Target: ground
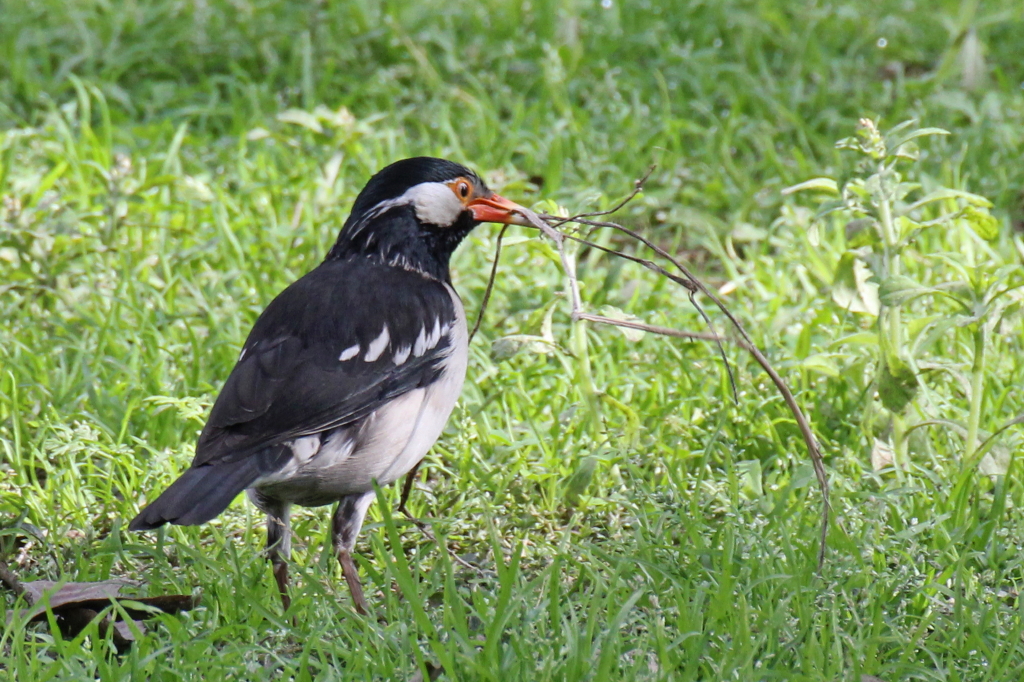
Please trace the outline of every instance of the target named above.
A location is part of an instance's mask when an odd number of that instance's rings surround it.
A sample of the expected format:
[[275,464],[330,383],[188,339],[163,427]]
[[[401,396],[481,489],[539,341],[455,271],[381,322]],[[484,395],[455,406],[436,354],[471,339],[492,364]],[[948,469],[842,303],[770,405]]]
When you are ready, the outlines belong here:
[[[0,670],[11,680],[228,679],[409,679],[429,664],[460,680],[919,680],[1016,680],[1024,677],[1024,620],[1020,598],[1024,488],[1014,454],[1022,439],[1013,418],[1023,413],[1020,295],[1024,196],[1024,11],[1015,0],[921,2],[470,0],[332,3],[294,0],[0,0],[0,550],[23,580],[138,580],[140,593],[202,593],[201,609],[156,620],[129,652],[116,657],[94,627],[67,641],[15,617],[4,621]],[[375,613],[357,617],[329,551],[327,509],[296,514],[293,608],[283,615],[262,550],[263,520],[243,497],[210,525],[128,534],[127,521],[188,465],[203,417],[263,305],[322,258],[368,175],[394,159],[416,154],[441,155],[473,166],[507,197],[547,211],[607,208],[654,164],[645,192],[615,217],[683,258],[724,299],[791,386],[816,429],[831,482],[834,519],[822,568],[817,565],[820,498],[799,431],[765,374],[732,342],[725,349],[738,381],[736,401],[715,345],[589,326],[572,330],[561,271],[550,245],[517,227],[502,250],[495,292],[471,349],[470,377],[450,425],[421,470],[410,508],[433,528],[437,542],[391,514],[398,491],[382,490],[360,541],[359,565]],[[650,271],[585,250],[579,254],[583,296],[590,308],[696,332],[708,331],[679,288]],[[889,130],[908,118],[951,133],[916,138],[897,169],[912,186],[893,206],[939,197],[894,226],[908,240],[896,250],[863,241],[862,227],[882,214],[871,168],[834,143],[856,134],[860,118]],[[456,254],[453,277],[472,318],[480,308],[498,229],[485,225]],[[782,190],[818,177],[847,188],[847,204],[827,216],[828,182],[797,193]],[[878,307],[901,310],[898,347],[877,325]],[[898,251],[904,279],[887,278],[878,264]],[[630,242],[598,232],[600,243],[633,252]],[[728,322],[703,299],[718,332]]]

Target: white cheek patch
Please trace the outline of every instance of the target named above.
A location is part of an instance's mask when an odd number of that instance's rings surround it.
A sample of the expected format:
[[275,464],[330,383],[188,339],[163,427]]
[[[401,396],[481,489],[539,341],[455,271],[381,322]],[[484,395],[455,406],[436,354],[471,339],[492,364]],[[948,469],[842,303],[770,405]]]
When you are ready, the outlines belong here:
[[446,184],[429,182],[419,184],[407,190],[403,196],[414,208],[418,219],[422,222],[441,227],[446,227],[454,224],[465,207],[455,194]]

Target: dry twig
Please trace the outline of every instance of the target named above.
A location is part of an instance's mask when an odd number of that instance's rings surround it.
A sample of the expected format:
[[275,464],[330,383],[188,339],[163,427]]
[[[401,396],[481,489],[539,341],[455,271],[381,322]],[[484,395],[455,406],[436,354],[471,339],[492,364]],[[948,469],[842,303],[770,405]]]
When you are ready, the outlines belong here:
[[0,558],[0,584],[17,596],[20,596],[26,593],[26,589],[4,560]]
[[[582,320],[641,330],[655,334],[684,338],[715,341],[725,362],[735,397],[735,382],[721,343],[724,338],[713,332],[705,334],[688,332],[631,321],[615,320],[584,311],[577,278],[575,260],[564,248],[567,239],[640,264],[684,287],[689,293],[690,299],[710,328],[712,322],[694,298],[697,291],[711,299],[727,318],[740,336],[732,341],[752,355],[768,375],[794,417],[807,447],[822,496],[822,514],[818,566],[820,571],[824,561],[830,509],[828,481],[819,447],[809,423],[788,386],[753,341],[739,320],[731,313],[718,296],[710,290],[684,265],[670,254],[640,234],[617,223],[593,219],[617,212],[641,192],[645,182],[650,172],[636,182],[634,189],[627,197],[608,210],[561,217],[524,212],[525,219],[556,243],[566,279],[572,308],[572,321]],[[613,229],[643,244],[673,265],[683,276],[675,275],[656,263],[599,245],[574,235],[564,233],[557,229],[569,222],[592,227]],[[500,234],[497,251],[483,306],[489,298],[500,252]],[[474,334],[483,315],[482,306]]]

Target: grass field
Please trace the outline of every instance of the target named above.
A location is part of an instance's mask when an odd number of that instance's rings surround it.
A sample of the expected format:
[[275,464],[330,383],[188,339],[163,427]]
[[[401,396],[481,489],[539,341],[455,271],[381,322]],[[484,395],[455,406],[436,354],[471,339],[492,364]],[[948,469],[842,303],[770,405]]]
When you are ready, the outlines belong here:
[[[140,593],[202,592],[199,610],[157,619],[129,652],[118,657],[94,626],[70,641],[10,613],[21,606],[5,594],[0,678],[12,680],[176,679],[406,680],[430,663],[457,680],[884,680],[1024,680],[1024,482],[1016,454],[1024,438],[1014,419],[1024,413],[1021,289],[1024,279],[1024,9],[1018,0],[836,2],[764,0],[448,0],[331,2],[286,0],[0,0],[0,551],[22,580],[140,580]],[[715,346],[593,327],[574,341],[561,272],[549,246],[518,227],[502,254],[495,294],[471,351],[469,380],[447,430],[424,466],[410,504],[449,549],[481,570],[467,570],[412,525],[388,514],[398,491],[383,489],[361,538],[359,564],[374,614],[356,616],[329,547],[327,511],[296,514],[293,609],[283,615],[263,549],[263,518],[242,498],[210,525],[144,534],[126,533],[127,520],[187,466],[206,413],[256,316],[275,294],[322,259],[367,176],[392,160],[415,154],[442,155],[475,167],[506,197],[547,210],[606,208],[655,163],[646,191],[616,217],[686,259],[723,296],[791,386],[813,422],[832,482],[835,517],[821,574],[816,561],[820,499],[798,429],[764,373],[735,345],[725,348],[739,380],[735,404]],[[653,324],[706,330],[680,290],[640,267],[581,252],[582,294],[593,311],[609,305]],[[855,134],[861,117],[889,130],[908,118],[952,133],[917,138],[897,166],[908,186],[880,201],[878,161],[834,144]],[[471,315],[480,307],[497,230],[484,225],[460,248],[452,275]],[[811,178],[831,178],[847,190],[845,204],[816,218],[831,190],[781,191]]]

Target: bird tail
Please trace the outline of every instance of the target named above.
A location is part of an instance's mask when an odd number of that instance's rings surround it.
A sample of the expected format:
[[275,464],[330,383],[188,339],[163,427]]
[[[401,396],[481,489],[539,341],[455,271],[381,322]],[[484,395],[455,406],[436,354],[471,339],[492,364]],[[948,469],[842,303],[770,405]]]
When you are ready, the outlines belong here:
[[239,493],[254,483],[264,472],[258,457],[248,457],[240,460],[201,465],[187,470],[155,500],[140,512],[131,522],[127,528],[132,531],[153,530],[167,523],[178,525],[199,525],[212,519],[225,510]]

